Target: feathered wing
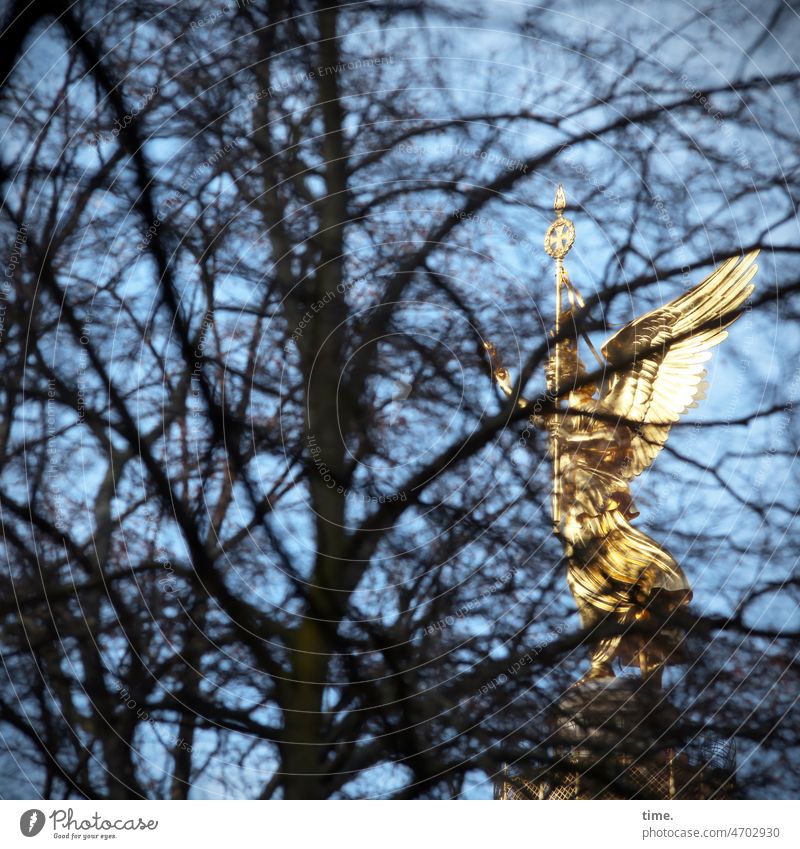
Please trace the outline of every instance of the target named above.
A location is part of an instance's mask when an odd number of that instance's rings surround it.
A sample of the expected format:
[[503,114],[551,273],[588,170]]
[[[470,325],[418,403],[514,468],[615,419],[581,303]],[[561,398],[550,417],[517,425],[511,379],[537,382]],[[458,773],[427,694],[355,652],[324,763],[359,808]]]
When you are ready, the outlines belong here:
[[624,478],[633,479],[648,467],[666,442],[671,426],[691,407],[704,397],[706,388],[704,363],[711,357],[711,349],[727,337],[726,328],[739,317],[743,304],[753,290],[752,280],[758,269],[755,260],[759,251],[754,251],[739,259],[731,257],[699,284],[667,305],[660,307],[629,323],[608,340],[601,350],[611,366],[617,368],[601,401],[602,407],[624,420],[639,424],[633,427],[630,448],[623,470]]

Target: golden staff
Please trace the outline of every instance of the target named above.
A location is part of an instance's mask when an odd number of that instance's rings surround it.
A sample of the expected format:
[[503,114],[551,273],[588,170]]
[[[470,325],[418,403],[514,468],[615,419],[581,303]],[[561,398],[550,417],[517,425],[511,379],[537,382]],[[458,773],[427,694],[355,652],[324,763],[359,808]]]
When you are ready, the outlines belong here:
[[[544,240],[545,251],[555,260],[556,302],[554,330],[551,335],[557,340],[561,332],[562,302],[562,286],[566,289],[571,304],[575,298],[581,306],[585,305],[578,291],[572,284],[563,263],[564,258],[571,248],[575,239],[575,228],[572,221],[563,216],[566,202],[563,186],[559,183],[555,196],[554,207],[556,218],[547,229]],[[549,426],[553,474],[551,498],[551,507],[554,533],[560,533],[561,503],[560,446],[559,435],[560,418],[557,412],[550,419]],[[486,340],[484,346],[491,360],[493,378],[506,396],[511,396],[514,392],[508,371],[503,364],[495,346]],[[551,359],[553,366],[548,375],[548,390],[553,399],[557,411],[561,406],[561,398],[555,395],[561,382],[561,348],[564,341],[556,341]],[[587,336],[583,335],[601,366],[603,361]],[[528,407],[528,402],[520,396],[517,402],[520,408]]]
[[[549,391],[554,400],[556,411],[561,407],[561,399],[555,395],[561,383],[561,352],[562,342],[558,340],[561,330],[562,296],[562,286],[569,288],[570,283],[562,261],[573,245],[575,238],[575,228],[573,222],[562,215],[567,205],[563,187],[560,183],[557,188],[554,203],[555,219],[547,229],[544,240],[545,251],[555,260],[555,282],[556,286],[554,336],[556,340],[552,359],[553,363]],[[557,412],[552,416],[550,427],[551,454],[553,461],[553,470],[551,506],[554,533],[560,533],[561,505],[560,445],[558,434],[560,419]]]

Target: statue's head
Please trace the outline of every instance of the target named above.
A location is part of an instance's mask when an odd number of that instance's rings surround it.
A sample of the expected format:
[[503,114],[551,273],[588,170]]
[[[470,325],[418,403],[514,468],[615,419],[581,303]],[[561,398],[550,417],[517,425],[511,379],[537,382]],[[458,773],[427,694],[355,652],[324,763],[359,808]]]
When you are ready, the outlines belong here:
[[[593,383],[582,383],[589,374],[578,356],[576,340],[568,339],[561,343],[560,358],[560,371],[561,383],[567,382],[574,385],[569,394],[570,406],[579,407],[593,401],[598,389],[597,385]],[[548,378],[552,380],[554,373],[554,357],[551,357],[548,369]]]
[[578,387],[569,394],[569,406],[573,408],[580,409],[587,407],[595,402],[595,396],[597,392],[596,384],[590,383]]

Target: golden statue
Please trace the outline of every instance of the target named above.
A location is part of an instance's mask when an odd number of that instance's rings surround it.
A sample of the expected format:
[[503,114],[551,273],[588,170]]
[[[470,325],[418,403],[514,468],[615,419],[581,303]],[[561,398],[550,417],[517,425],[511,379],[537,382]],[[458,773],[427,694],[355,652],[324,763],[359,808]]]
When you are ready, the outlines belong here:
[[[630,523],[638,515],[630,493],[630,482],[649,467],[665,443],[673,423],[705,396],[705,363],[711,356],[710,349],[727,337],[726,329],[740,316],[744,302],[752,292],[758,251],[725,261],[703,281],[673,301],[628,323],[602,346],[602,358],[584,333],[584,338],[602,368],[602,386],[593,383],[578,355],[576,334],[570,339],[563,330],[584,302],[562,264],[576,237],[573,223],[562,215],[566,205],[563,188],[559,185],[554,206],[557,216],[545,235],[545,249],[556,262],[556,318],[553,335],[556,340],[546,367],[548,390],[557,410],[553,415],[530,417],[534,424],[548,426],[553,467],[552,511],[554,531],[563,544],[568,567],[567,580],[585,629],[610,621],[623,625],[643,620],[649,627],[599,639],[591,647],[591,669],[578,683],[590,678],[612,677],[612,660],[617,657],[623,665],[639,665],[643,677],[659,682],[664,664],[680,660],[681,631],[670,624],[670,614],[691,600],[691,589],[681,567],[663,547]],[[515,391],[492,343],[486,343],[496,381],[507,396]],[[562,311],[562,289],[570,305]],[[521,408],[529,403],[520,397]]]

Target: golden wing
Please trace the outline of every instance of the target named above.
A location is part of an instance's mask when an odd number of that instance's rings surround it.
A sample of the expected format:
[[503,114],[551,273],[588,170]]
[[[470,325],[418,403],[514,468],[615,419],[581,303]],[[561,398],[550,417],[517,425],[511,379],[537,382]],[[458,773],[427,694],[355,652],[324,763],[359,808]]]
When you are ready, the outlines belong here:
[[735,257],[730,258],[699,284],[667,305],[660,307],[629,323],[607,341],[601,349],[610,365],[617,368],[601,401],[601,407],[629,422],[640,423],[633,427],[630,447],[622,473],[629,480],[648,468],[665,443],[672,425],[691,407],[704,397],[706,388],[704,363],[711,357],[711,349],[727,337],[726,328],[740,316],[742,306],[755,287],[751,282],[759,267],[753,263],[759,252],[755,250],[739,260]]

